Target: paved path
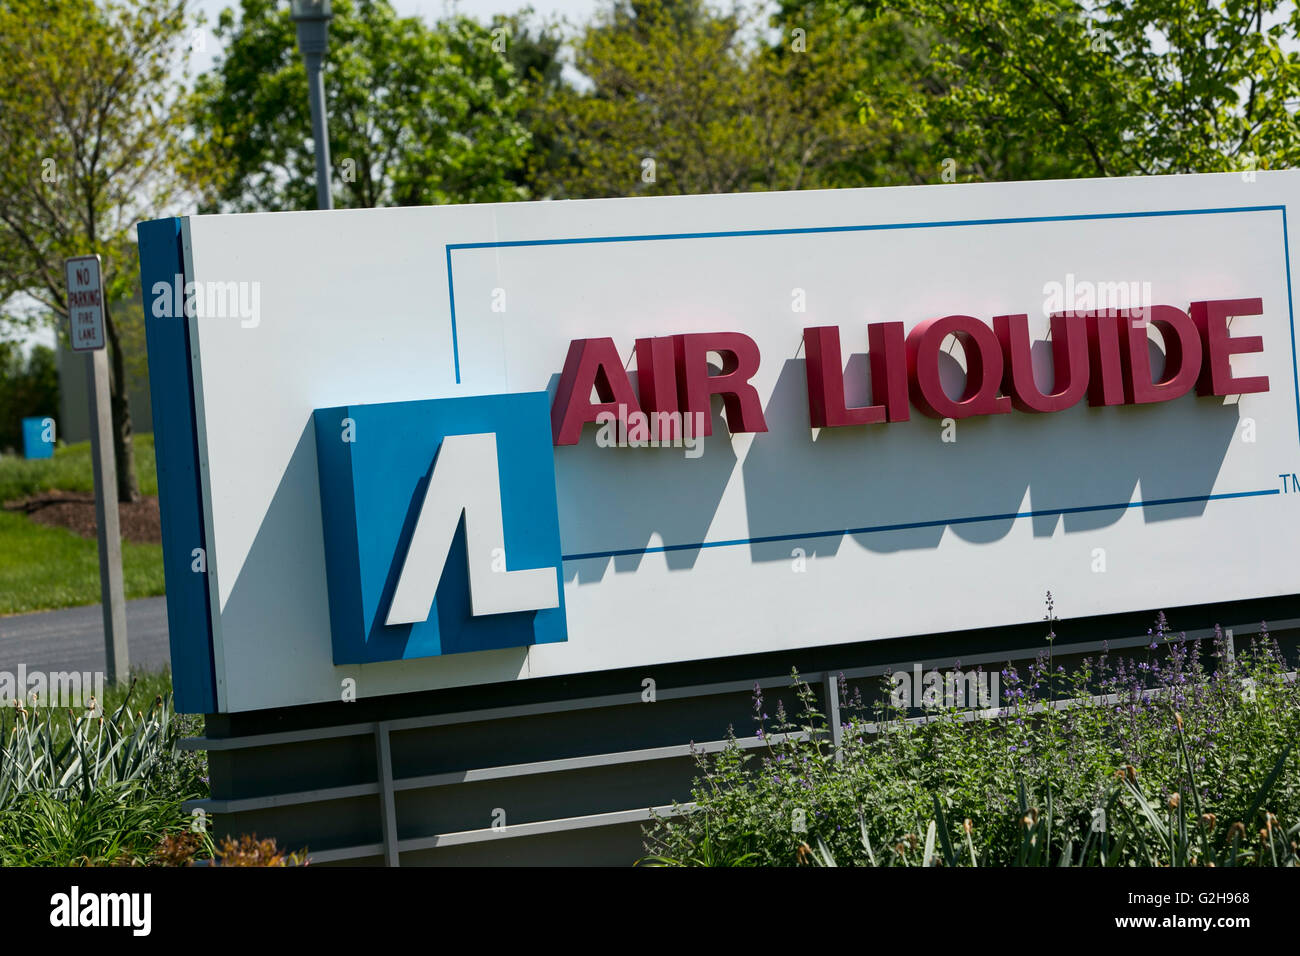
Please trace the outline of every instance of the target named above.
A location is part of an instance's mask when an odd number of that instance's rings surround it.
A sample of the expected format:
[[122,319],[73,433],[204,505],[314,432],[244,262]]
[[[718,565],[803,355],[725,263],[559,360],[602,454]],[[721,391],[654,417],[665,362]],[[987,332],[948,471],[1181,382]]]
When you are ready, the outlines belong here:
[[[97,605],[5,617],[0,617],[0,671],[14,672],[19,664],[25,664],[29,671],[97,671],[105,668],[105,652],[101,606]],[[156,671],[169,664],[169,653],[165,598],[157,597],[127,601],[127,623],[130,665]]]

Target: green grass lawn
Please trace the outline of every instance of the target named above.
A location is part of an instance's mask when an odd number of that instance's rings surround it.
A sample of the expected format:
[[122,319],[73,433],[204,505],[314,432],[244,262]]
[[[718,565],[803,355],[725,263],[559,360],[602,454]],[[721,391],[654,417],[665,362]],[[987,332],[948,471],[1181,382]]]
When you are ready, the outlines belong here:
[[[67,530],[39,525],[20,513],[0,511],[0,615],[98,603],[100,596],[97,541],[82,538]],[[21,498],[54,489],[81,492],[93,492],[89,443],[58,448],[53,459],[31,461],[0,455],[0,502]],[[164,594],[161,545],[123,542],[123,570],[127,599]],[[136,466],[142,494],[157,494],[152,435],[136,435],[135,440]]]
[[[0,456],[0,503],[29,497],[50,490],[92,493],[94,489],[89,441],[57,447],[52,458],[28,460],[15,456]],[[135,463],[141,494],[151,496],[157,495],[157,481],[152,434],[136,434],[134,438]]]

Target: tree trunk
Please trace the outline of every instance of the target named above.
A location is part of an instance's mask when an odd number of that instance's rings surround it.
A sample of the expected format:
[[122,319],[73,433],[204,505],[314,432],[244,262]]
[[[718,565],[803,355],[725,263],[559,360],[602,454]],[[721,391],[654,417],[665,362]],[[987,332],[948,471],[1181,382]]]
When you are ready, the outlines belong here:
[[111,372],[110,377],[110,403],[112,422],[113,444],[117,476],[117,501],[124,503],[137,501],[140,497],[139,486],[135,470],[134,451],[132,437],[133,431],[127,389],[127,383],[124,359],[116,328],[109,314],[108,305],[104,302],[104,314],[110,349]]

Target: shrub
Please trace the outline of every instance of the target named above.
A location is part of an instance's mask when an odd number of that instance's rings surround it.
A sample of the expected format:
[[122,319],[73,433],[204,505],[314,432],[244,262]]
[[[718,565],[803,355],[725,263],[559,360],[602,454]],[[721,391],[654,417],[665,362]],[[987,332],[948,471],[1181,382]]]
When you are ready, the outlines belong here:
[[[142,864],[154,862],[160,843],[170,834],[182,833],[190,821],[181,810],[181,801],[206,795],[203,755],[178,750],[178,738],[194,731],[197,718],[175,715],[171,708],[169,694],[158,693],[145,711],[131,709],[138,681],[134,679],[116,707],[102,716],[91,708],[81,714],[20,706],[0,713],[0,865]],[[165,676],[146,681],[166,685]]]
[[258,840],[255,834],[251,836],[245,834],[237,839],[230,836],[224,837],[215,854],[216,859],[214,865],[229,867],[278,867],[307,865],[307,853],[305,849],[299,852],[291,853],[278,849],[275,838]]
[[1128,660],[1104,652],[1069,674],[1054,663],[1051,632],[1045,652],[1022,673],[1012,665],[1001,671],[1002,706],[985,714],[933,708],[914,720],[887,704],[869,708],[841,682],[842,741],[838,760],[814,692],[793,673],[799,708],[793,719],[780,707],[770,728],[761,690],[755,689],[756,748],[743,746],[731,730],[726,748],[712,758],[700,757],[692,811],[652,821],[646,832],[647,863],[782,865],[824,862],[873,865],[946,862],[952,865],[1011,865],[1048,862],[1177,865],[1228,860],[1236,864],[1294,860],[1300,820],[1300,786],[1292,744],[1300,728],[1300,689],[1287,673],[1285,658],[1266,630],[1235,658],[1217,630],[1211,649],[1171,633],[1161,614],[1143,658]]
[[163,835],[187,824],[176,802],[131,785],[96,788],[87,793],[74,792],[59,794],[49,790],[28,790],[19,795],[0,816],[0,861],[6,866],[138,865],[148,862]]

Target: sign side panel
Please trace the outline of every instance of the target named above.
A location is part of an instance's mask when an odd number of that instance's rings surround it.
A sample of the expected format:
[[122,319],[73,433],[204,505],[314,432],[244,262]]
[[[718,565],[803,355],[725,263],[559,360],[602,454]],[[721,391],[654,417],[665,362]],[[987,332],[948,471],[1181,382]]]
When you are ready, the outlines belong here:
[[[205,281],[196,266],[192,233],[192,217],[180,219],[180,246],[186,285],[183,289],[186,308],[177,310],[188,330],[189,368],[193,406],[202,523],[205,545],[207,597],[211,630],[211,643],[217,711],[224,712],[228,706],[227,672],[222,612],[220,600],[220,563],[217,559],[217,538],[213,516],[215,496],[212,480],[209,435],[209,416],[205,398],[200,317],[202,313],[202,297]],[[194,292],[193,302],[189,298],[190,285]]]
[[158,300],[153,291],[160,283],[167,291],[158,293],[171,303],[176,282],[183,289],[185,280],[181,248],[181,219],[172,218],[141,223],[138,230],[148,360],[164,560],[171,666],[176,707],[182,712],[207,713],[217,710],[211,625],[206,574],[194,572],[195,549],[206,549],[190,359],[189,330],[183,316],[155,315],[150,303]]

